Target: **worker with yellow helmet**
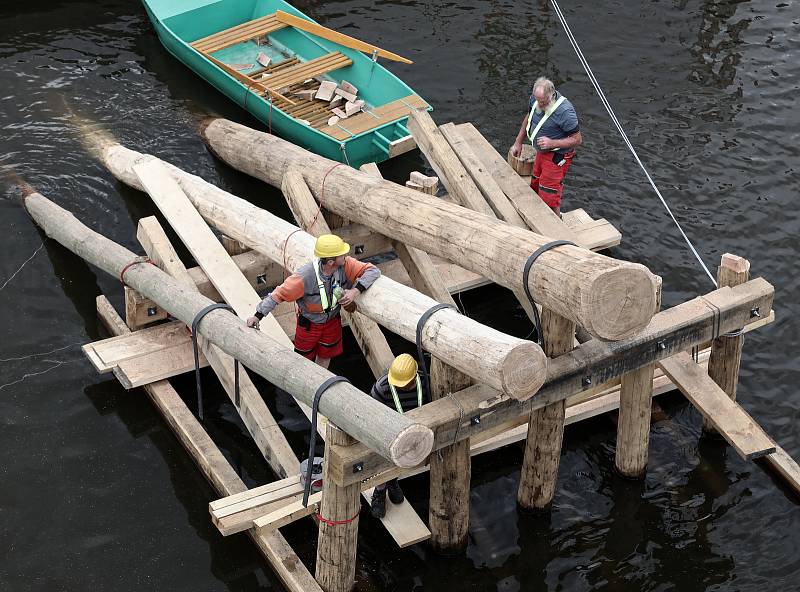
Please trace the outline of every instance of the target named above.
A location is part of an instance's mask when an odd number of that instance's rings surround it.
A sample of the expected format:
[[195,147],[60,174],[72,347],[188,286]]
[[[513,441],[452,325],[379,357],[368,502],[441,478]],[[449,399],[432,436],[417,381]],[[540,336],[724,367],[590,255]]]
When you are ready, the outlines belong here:
[[[419,376],[417,361],[410,354],[401,354],[395,358],[390,367],[388,373],[379,378],[372,388],[371,394],[373,398],[402,413],[420,406],[429,401],[429,396],[424,385]],[[396,478],[387,483],[376,486],[372,497],[371,512],[375,518],[384,518],[386,510],[386,493],[393,504],[401,504],[405,497]]]
[[350,246],[336,235],[326,234],[318,237],[314,250],[315,259],[298,269],[281,284],[268,294],[257,306],[255,314],[246,320],[249,327],[257,327],[260,320],[272,312],[279,303],[287,301],[297,303],[297,324],[294,342],[296,352],[326,368],[332,358],[342,354],[342,331],[340,313],[340,306],[351,307],[359,295],[368,289],[380,275],[380,271],[373,264],[361,262],[349,256]]

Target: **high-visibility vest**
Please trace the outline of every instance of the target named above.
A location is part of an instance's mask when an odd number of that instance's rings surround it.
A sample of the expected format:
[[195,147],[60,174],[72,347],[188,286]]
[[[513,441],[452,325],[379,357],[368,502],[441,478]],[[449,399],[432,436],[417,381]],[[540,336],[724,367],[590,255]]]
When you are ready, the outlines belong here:
[[528,138],[533,143],[535,137],[545,122],[550,116],[557,109],[559,105],[567,99],[562,95],[546,110],[533,131],[530,131],[532,120],[537,104],[535,100],[528,118]]
[[[396,408],[399,413],[404,413],[397,391],[394,385],[389,384],[390,389]],[[421,407],[423,403],[423,394],[421,380],[418,374],[416,377],[416,385],[417,393],[418,407]]]
[[325,286],[320,274],[320,268],[321,262],[317,257],[314,261],[314,269],[319,290],[321,304],[323,311],[327,312],[334,309],[338,304],[338,298],[336,292],[335,276],[331,276],[332,300],[329,307],[328,297]]

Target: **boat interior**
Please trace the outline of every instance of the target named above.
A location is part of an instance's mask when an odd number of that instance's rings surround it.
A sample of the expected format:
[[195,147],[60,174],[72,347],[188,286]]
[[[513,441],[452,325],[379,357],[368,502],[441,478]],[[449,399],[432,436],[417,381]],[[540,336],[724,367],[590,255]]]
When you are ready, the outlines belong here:
[[[238,3],[224,2],[210,3],[165,19],[165,24],[186,43],[273,106],[301,122],[342,141],[406,117],[411,110],[429,108],[428,104],[397,78],[375,67],[375,62],[353,50],[293,27],[279,20],[277,11],[288,6],[274,2],[260,1]],[[361,112],[329,125],[332,116],[331,105],[299,91],[317,88],[322,81],[348,82],[358,87],[358,98],[365,102]],[[388,143],[409,134],[402,125],[388,132]],[[268,58],[270,63],[263,65],[257,59],[261,53]],[[248,13],[247,6],[252,6],[252,12]]]

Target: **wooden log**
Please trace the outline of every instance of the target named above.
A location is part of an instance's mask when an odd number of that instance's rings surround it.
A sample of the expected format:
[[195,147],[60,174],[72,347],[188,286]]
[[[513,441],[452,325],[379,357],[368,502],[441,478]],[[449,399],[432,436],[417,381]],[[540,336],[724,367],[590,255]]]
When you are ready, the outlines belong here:
[[[246,487],[225,458],[167,380],[145,386],[145,392],[197,466],[218,494],[226,496],[247,491]],[[288,543],[279,532],[260,531],[254,528],[247,532],[285,587],[292,592],[321,592],[319,586]],[[113,335],[120,335],[130,331],[104,296],[98,296],[97,301],[97,311],[102,322]]]
[[469,145],[452,123],[448,123],[439,127],[441,134],[450,145],[488,204],[495,215],[500,219],[514,226],[521,228],[527,228],[525,223],[494,178],[489,172]]
[[[532,411],[530,419],[517,499],[519,506],[525,510],[544,509],[550,506],[555,492],[563,435],[566,405],[564,399]],[[575,333],[575,323],[545,308],[542,311],[541,320],[545,353],[551,358],[560,356],[567,353],[573,349]]]
[[[739,372],[741,361],[744,339],[743,335],[728,336],[722,335],[712,342],[710,359],[708,366],[708,374],[732,400],[736,400]],[[749,280],[750,262],[741,257],[727,253],[722,255],[721,262],[717,272],[717,281],[719,286],[737,286]],[[707,432],[714,432],[713,424],[703,417],[703,429]]]
[[745,460],[750,460],[776,452],[775,443],[767,436],[756,422],[717,385],[699,365],[694,362],[688,353],[682,352],[657,363],[687,398]]
[[[348,321],[351,329],[374,375],[380,376],[387,370],[394,357],[386,339],[376,322],[356,310],[352,314],[342,309],[341,312],[342,318]],[[300,172],[295,170],[289,170],[284,177],[282,185],[282,191],[298,223],[307,232],[316,237],[325,234],[330,234],[331,230],[323,217]]]
[[[445,399],[431,403],[418,410],[411,410],[405,415],[435,430],[434,450],[451,444],[458,439],[474,436],[516,418],[527,418],[533,409],[592,390],[644,365],[663,359],[691,347],[709,342],[715,331],[728,332],[744,326],[761,326],[770,315],[774,288],[759,277],[735,288],[722,288],[657,314],[644,332],[636,337],[622,342],[605,342],[593,340],[580,345],[570,352],[549,362],[547,382],[537,395],[520,406],[518,402],[478,383]],[[345,450],[332,449],[337,467],[336,476],[344,485],[354,479],[365,479],[391,466],[364,446],[356,445]],[[352,475],[353,465],[361,468],[357,476]],[[753,310],[758,310],[763,318],[753,317]]]
[[[327,390],[320,404],[320,412],[357,438],[399,466],[414,466],[429,454],[432,444],[431,429],[413,423],[405,416],[395,413],[348,383],[337,383]],[[274,384],[310,405],[315,392],[321,384],[333,375],[326,370],[288,349],[261,332],[252,330],[228,312],[218,310],[207,314],[198,330],[226,352]],[[33,219],[47,235],[84,259],[115,277],[136,257],[131,251],[88,229],[72,215],[40,194],[30,193],[25,198],[25,207]],[[210,300],[186,288],[154,265],[136,264],[128,268],[125,278],[127,284],[159,304],[185,323],[190,324],[200,310],[211,304]]]
[[503,158],[470,122],[456,126],[457,130],[472,148],[475,154],[479,156],[487,170],[500,186],[526,223],[532,230],[550,238],[570,240],[580,245],[579,238],[538,196],[531,188],[529,183],[517,174],[513,170]]
[[[201,334],[198,338],[198,345],[209,362],[257,446],[274,472],[281,477],[295,476],[299,474],[299,461],[266,404],[244,368],[239,368],[239,401],[236,400],[234,359],[223,352]],[[194,281],[179,258],[158,220],[153,216],[140,219],[137,231],[137,237],[148,255],[159,267],[185,286],[195,290]]]
[[647,463],[652,400],[654,364],[649,364],[630,372],[623,374],[621,378],[619,418],[617,429],[615,464],[617,471],[622,475],[629,478],[644,478]]
[[[300,168],[312,192],[319,198],[323,177],[326,177],[324,201],[326,208],[379,230],[397,240],[442,257],[512,289],[522,289],[522,270],[530,254],[551,238],[508,225],[480,214],[386,181],[380,181],[356,170],[340,166],[331,170],[336,164],[273,136],[218,118],[207,124],[202,132],[205,141],[216,154],[233,167],[279,187],[283,174],[292,164]],[[622,339],[639,332],[655,312],[653,276],[644,266],[616,260],[574,246],[563,246],[542,255],[530,273],[529,286],[536,301],[575,321],[596,336],[611,340]],[[104,160],[117,177],[124,180],[125,161],[138,157],[117,145],[106,148]]]
[[[325,592],[348,592],[353,588],[355,577],[358,525],[360,487],[358,483],[343,487],[338,486],[330,476],[330,467],[325,463],[323,479],[323,486],[316,563],[316,580]],[[329,423],[327,432],[326,445],[348,446],[354,442],[348,435]]]
[[[426,324],[422,337],[424,348],[459,370],[516,398],[524,399],[536,392],[544,377],[545,356],[537,344],[506,335],[450,310],[444,310],[434,314]],[[286,262],[291,270],[307,262],[313,252],[314,237],[283,220],[174,167],[166,165],[199,212],[223,232],[250,246],[275,261]],[[437,302],[382,276],[358,300],[359,311],[406,339],[415,340],[417,320]],[[105,162],[120,180],[138,189],[141,185],[131,169],[144,157],[117,145],[105,151]],[[471,342],[472,348],[463,348],[465,341]]]

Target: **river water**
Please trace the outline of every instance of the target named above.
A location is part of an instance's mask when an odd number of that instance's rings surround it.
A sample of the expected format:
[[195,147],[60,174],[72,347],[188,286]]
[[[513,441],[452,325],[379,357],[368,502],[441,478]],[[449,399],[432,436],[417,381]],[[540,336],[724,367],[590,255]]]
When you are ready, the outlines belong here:
[[[121,310],[123,293],[117,280],[97,271],[41,235],[26,215],[12,186],[20,177],[74,213],[90,227],[140,253],[135,237],[137,219],[155,212],[145,196],[121,186],[85,151],[77,121],[93,121],[133,148],[158,155],[285,217],[289,215],[277,191],[227,168],[209,154],[194,132],[199,117],[211,111],[255,127],[262,127],[185,69],[161,47],[139,2],[118,0],[91,2],[44,1],[0,6],[0,220],[0,320],[0,590],[281,590],[280,585],[245,535],[222,538],[210,522],[206,504],[216,496],[141,391],[125,392],[114,379],[96,374],[78,345],[100,337],[93,301],[101,291]],[[714,269],[724,251],[750,258],[753,274],[775,284],[778,321],[746,338],[739,396],[743,405],[789,454],[800,459],[798,329],[798,218],[800,121],[794,98],[800,87],[800,6],[796,1],[582,0],[563,3],[564,13],[635,147],[708,265]],[[652,427],[649,468],[644,482],[628,482],[613,473],[615,426],[606,416],[567,429],[553,511],[546,517],[521,516],[514,505],[522,451],[513,446],[474,460],[469,547],[456,558],[437,557],[424,543],[401,551],[365,512],[360,523],[358,590],[800,590],[800,509],[797,498],[760,466],[743,461],[725,444],[700,438],[701,417],[676,394],[661,401],[664,413]],[[434,106],[437,123],[472,121],[504,153],[514,136],[534,77],[548,74],[579,109],[585,142],[570,172],[564,208],[582,207],[618,226],[624,239],[613,255],[645,264],[664,278],[664,306],[670,306],[712,289],[620,140],[546,1],[302,1],[297,6],[324,24],[406,55],[416,63],[389,66]],[[209,399],[207,429],[250,486],[273,479],[210,374],[205,375]],[[489,287],[463,297],[467,315],[522,336],[530,329],[508,292]],[[302,457],[308,424],[289,402],[261,380],[258,384]],[[312,565],[316,538],[313,523],[302,521],[282,530],[307,564]],[[354,353],[336,362],[335,370],[368,389],[370,372]],[[403,486],[419,514],[427,516],[427,478],[418,476]],[[426,165],[417,152],[381,168],[394,180]],[[174,381],[190,406],[194,396],[191,376]],[[410,347],[394,338],[395,349]]]

